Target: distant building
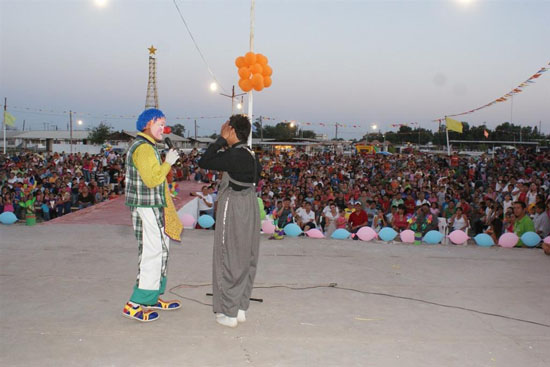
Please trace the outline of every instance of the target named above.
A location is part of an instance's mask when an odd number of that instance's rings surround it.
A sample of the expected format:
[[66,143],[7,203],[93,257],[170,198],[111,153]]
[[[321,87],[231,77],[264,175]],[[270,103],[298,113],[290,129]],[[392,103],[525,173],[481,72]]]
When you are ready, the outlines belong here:
[[[22,149],[26,149],[38,151],[59,152],[71,152],[71,140],[69,131],[52,130],[42,131],[36,130],[34,131],[8,131],[6,136],[7,144],[7,149],[13,150]],[[95,154],[100,152],[104,146],[91,144],[88,139],[89,131],[85,130],[73,130],[72,149],[73,152],[88,153]],[[131,141],[137,136],[138,131],[127,131],[123,130],[118,132],[113,132],[106,141],[114,148],[126,149]],[[191,146],[189,139],[173,134],[169,134],[165,136],[170,138],[176,148],[190,148]],[[1,145],[4,139],[0,139]],[[164,146],[164,142],[158,144]]]

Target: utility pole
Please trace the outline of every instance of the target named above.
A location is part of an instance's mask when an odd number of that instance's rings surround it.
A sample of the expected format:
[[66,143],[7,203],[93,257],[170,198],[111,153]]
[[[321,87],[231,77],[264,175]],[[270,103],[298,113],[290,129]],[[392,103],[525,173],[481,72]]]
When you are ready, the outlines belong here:
[[[234,98],[236,97],[245,95],[247,93],[235,94],[235,87],[233,84],[232,89],[232,94],[230,95],[222,93],[220,93],[220,95],[225,96],[229,98],[231,98],[231,115],[234,115]],[[241,107],[242,109],[242,106]]]
[[[254,33],[255,11],[255,0],[251,0],[250,23],[250,30],[249,49],[250,53],[254,51]],[[253,119],[253,90],[248,92],[248,117],[252,125]],[[251,129],[248,139],[248,144],[249,148],[252,148],[252,131]]]
[[194,122],[194,138],[196,142],[197,136],[197,123],[195,119]]
[[259,116],[260,126],[260,134],[261,142],[263,142],[263,120],[261,115]]
[[6,120],[5,122],[7,107],[7,97],[5,97],[4,105],[3,124],[3,153],[6,154]]
[[25,131],[25,120],[23,120],[23,126],[22,131]]
[[72,114],[72,110],[70,110],[69,115],[70,133],[70,154],[74,153],[73,152],[73,129]]
[[338,138],[338,123],[336,123],[335,128],[335,140],[339,139]]

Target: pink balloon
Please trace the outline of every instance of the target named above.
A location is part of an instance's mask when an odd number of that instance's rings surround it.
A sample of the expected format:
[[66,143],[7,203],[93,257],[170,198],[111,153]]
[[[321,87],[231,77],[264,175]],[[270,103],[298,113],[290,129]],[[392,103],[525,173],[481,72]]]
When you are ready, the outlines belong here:
[[363,227],[362,227],[358,230],[357,235],[362,241],[369,241],[377,237],[377,234],[371,227],[365,226]]
[[548,237],[544,238],[543,242],[546,244],[550,244],[550,236],[546,236]]
[[323,233],[318,229],[314,228],[315,229],[311,229],[305,232],[306,233],[308,237],[313,238],[323,238],[325,237]]
[[180,219],[184,227],[194,227],[195,223],[195,219],[191,214],[185,213],[180,216]]
[[448,235],[448,238],[455,244],[462,244],[466,242],[469,238],[469,237],[464,231],[460,230],[455,230]]
[[400,234],[401,241],[405,243],[414,243],[415,239],[415,232],[409,229],[402,231]]
[[512,248],[518,243],[519,239],[519,237],[514,233],[506,233],[502,235],[501,235],[498,241],[498,244],[502,247],[508,248]]
[[262,223],[262,231],[267,234],[273,234],[276,228],[270,220],[264,220]]

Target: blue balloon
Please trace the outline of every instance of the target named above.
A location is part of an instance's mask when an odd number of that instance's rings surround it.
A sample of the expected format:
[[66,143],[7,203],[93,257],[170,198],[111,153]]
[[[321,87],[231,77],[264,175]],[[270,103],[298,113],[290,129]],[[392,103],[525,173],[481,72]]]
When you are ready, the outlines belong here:
[[489,247],[495,245],[493,238],[489,235],[484,233],[480,233],[474,237],[474,241],[475,241],[477,245],[484,247]]
[[393,228],[389,227],[383,227],[378,234],[379,238],[383,240],[384,241],[392,241],[398,234]]
[[341,228],[336,230],[332,233],[331,238],[336,239],[348,239],[351,233],[345,229]]
[[529,247],[534,247],[538,245],[541,241],[541,238],[537,233],[533,232],[525,232],[520,238],[523,243],[524,244]]
[[289,223],[283,228],[285,234],[291,237],[295,237],[299,236],[302,232],[301,228],[296,224],[294,223]]
[[205,215],[201,215],[198,220],[198,224],[203,228],[209,228],[213,226],[215,222],[215,221],[210,215],[204,214]]
[[17,220],[17,218],[13,212],[5,212],[1,214],[0,215],[0,221],[1,223],[9,225],[15,223]]
[[432,231],[427,232],[423,239],[423,241],[429,244],[437,244],[443,239],[444,235],[438,231],[434,230],[430,230]]

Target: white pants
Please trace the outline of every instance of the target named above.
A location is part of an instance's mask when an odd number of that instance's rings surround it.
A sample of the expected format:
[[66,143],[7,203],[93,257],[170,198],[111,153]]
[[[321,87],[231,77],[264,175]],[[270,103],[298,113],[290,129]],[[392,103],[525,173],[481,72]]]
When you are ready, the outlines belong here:
[[161,277],[166,276],[166,269],[169,247],[169,238],[164,232],[164,227],[160,227],[158,219],[153,208],[141,208],[137,208],[137,214],[141,220],[143,228],[142,231],[142,246],[139,263],[138,282],[138,288],[145,290],[160,290],[160,285]]

